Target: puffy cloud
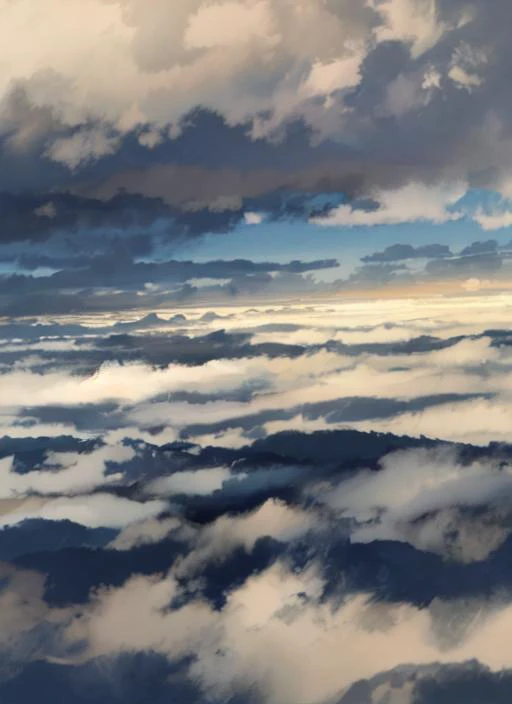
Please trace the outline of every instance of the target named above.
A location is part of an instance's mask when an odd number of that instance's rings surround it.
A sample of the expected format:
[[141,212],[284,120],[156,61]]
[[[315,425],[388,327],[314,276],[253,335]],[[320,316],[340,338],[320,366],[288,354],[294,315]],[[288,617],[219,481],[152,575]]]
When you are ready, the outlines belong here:
[[279,35],[275,34],[275,30],[270,3],[264,0],[251,4],[244,4],[233,1],[221,2],[210,5],[201,5],[195,14],[189,18],[184,37],[184,45],[186,49],[202,49],[218,47],[227,47],[247,43],[252,40],[262,40],[269,43],[269,48],[280,41]]
[[130,524],[118,533],[115,539],[110,542],[107,547],[111,549],[127,551],[140,546],[159,542],[165,538],[170,533],[180,527],[180,521],[176,518],[159,519],[150,518],[150,519],[137,522]]
[[410,413],[403,413],[392,419],[386,420],[364,421],[350,424],[362,430],[371,428],[380,432],[390,432],[418,437],[423,435],[442,440],[471,443],[477,445],[485,445],[494,441],[508,442],[507,429],[511,419],[508,398],[502,401],[498,398],[491,400],[484,399],[451,403],[443,403],[434,408]]
[[437,4],[434,0],[387,0],[379,3],[372,0],[372,4],[384,19],[384,23],[376,29],[376,35],[380,41],[404,41],[411,44],[412,55],[416,58],[433,47],[441,39],[447,28],[440,19],[438,15]]
[[[496,643],[505,642],[510,628],[510,608],[480,604],[472,605],[477,615],[468,620],[463,603],[438,601],[428,610],[404,605],[374,604],[368,594],[347,598],[338,609],[319,601],[323,584],[313,570],[294,575],[278,564],[232,591],[223,612],[214,612],[204,603],[195,601],[173,611],[166,607],[180,591],[172,575],[164,579],[135,577],[122,588],[99,592],[89,610],[66,631],[69,641],[86,639],[90,654],[117,652],[134,648],[159,650],[174,659],[193,651],[196,659],[189,672],[203,684],[204,690],[223,699],[232,696],[243,682],[255,687],[265,701],[284,702],[324,701],[341,695],[353,683],[409,663],[416,666],[444,662],[463,662],[475,657],[495,671],[508,666],[510,659],[506,649],[496,648]],[[446,643],[439,623],[451,612],[452,622],[460,630],[450,644]],[[351,648],[340,647],[348,638]]]
[[105,527],[121,529],[130,524],[156,517],[165,511],[167,504],[163,501],[138,502],[108,494],[97,493],[92,495],[72,497],[63,497],[48,499],[39,499],[26,503],[22,500],[18,505],[7,511],[0,516],[0,523],[1,527],[15,525],[29,519],[41,518],[46,520],[59,521],[68,520],[78,524],[92,528]]
[[256,542],[263,537],[270,537],[283,542],[290,542],[318,529],[319,525],[314,516],[304,511],[292,508],[277,500],[268,500],[260,507],[248,515],[234,516],[222,516],[200,534],[194,550],[182,560],[180,560],[176,568],[176,575],[181,576],[194,574],[199,575],[206,564],[212,560],[219,560],[228,555],[241,545],[249,553],[254,547]]
[[313,218],[312,222],[320,225],[335,226],[368,226],[398,224],[406,222],[428,221],[435,223],[441,223],[460,218],[462,213],[448,209],[464,196],[465,189],[463,186],[449,187],[445,185],[433,187],[429,187],[422,184],[411,183],[399,189],[376,193],[374,199],[379,205],[374,209],[357,209],[350,205],[343,205],[336,208],[325,217]]
[[[76,403],[97,403],[111,399],[127,402],[136,402],[180,389],[200,388],[204,391],[220,388],[238,388],[250,372],[252,364],[247,362],[235,363],[227,360],[208,362],[204,365],[193,367],[182,365],[173,365],[163,369],[154,369],[142,364],[105,364],[93,375],[85,378],[58,372],[43,374],[21,371],[16,371],[0,376],[0,386],[4,405],[11,406],[20,405],[19,388],[30,389],[30,403],[34,406],[55,404],[60,405]],[[252,371],[259,376],[265,371],[257,364]]]
[[199,469],[191,471],[178,472],[167,477],[163,477],[155,480],[149,483],[146,488],[149,493],[160,496],[171,496],[174,494],[207,495],[217,490],[222,488],[223,484],[232,477],[229,468],[218,467],[218,468]]
[[248,212],[244,214],[245,223],[248,225],[256,225],[261,224],[262,221],[263,223],[263,217],[261,214],[252,212]]
[[88,454],[70,453],[50,453],[42,466],[27,473],[21,474],[15,472],[11,458],[0,459],[0,499],[10,498],[32,493],[44,495],[53,494],[75,494],[86,493],[101,485],[118,482],[123,475],[119,473],[106,474],[107,466],[111,464],[120,465],[136,456],[134,450],[126,446],[109,444]]
[[[352,36],[369,36],[365,20],[369,13],[363,8],[351,9],[348,3],[343,17],[308,0],[300,13],[295,13],[291,3],[231,1],[205,5],[198,0],[192,0],[172,8],[163,2],[153,3],[150,13],[138,0],[118,2],[91,0],[86,9],[77,2],[64,4],[59,0],[53,0],[44,14],[33,9],[28,2],[4,3],[5,22],[3,37],[13,60],[4,71],[0,85],[5,93],[12,82],[23,82],[31,101],[50,105],[64,122],[71,125],[86,121],[91,115],[105,118],[122,129],[130,129],[144,121],[159,124],[174,123],[198,104],[207,105],[228,115],[229,119],[240,120],[266,106],[272,107],[275,89],[279,95],[280,80],[271,80],[266,92],[258,96],[254,92],[260,79],[269,69],[279,73],[291,68],[302,60],[311,63],[318,59],[333,59],[344,55],[343,41]],[[89,143],[91,155],[98,154],[97,145]],[[24,41],[13,42],[12,37],[21,35]],[[37,27],[39,42],[32,42]],[[78,38],[71,28],[80,29]],[[20,49],[30,45],[32,50]]]
[[[0,90],[5,108],[2,127],[13,143],[26,144],[38,139],[47,155],[73,168],[109,154],[119,146],[118,136],[133,131],[141,144],[155,147],[160,135],[178,136],[186,126],[180,122],[196,107],[203,106],[222,115],[229,125],[250,124],[253,136],[279,136],[284,124],[299,118],[311,125],[316,136],[341,137],[351,145],[369,144],[350,168],[351,175],[371,182],[378,169],[370,160],[375,140],[384,152],[387,140],[401,154],[397,162],[384,158],[386,177],[395,185],[400,178],[402,145],[396,138],[395,125],[378,120],[385,110],[396,120],[409,119],[427,139],[411,146],[417,181],[433,171],[458,171],[459,180],[471,172],[471,156],[462,157],[461,143],[467,143],[486,114],[477,92],[485,87],[484,75],[491,70],[499,77],[508,57],[500,34],[507,12],[503,5],[484,15],[463,1],[453,8],[438,0],[389,0],[365,3],[301,1],[299,12],[292,0],[232,0],[212,3],[190,0],[171,7],[161,0],[152,4],[150,12],[139,0],[90,0],[86,8],[77,0],[51,0],[43,14],[27,0],[4,1],[2,8],[5,20],[1,37],[11,59],[0,75]],[[482,168],[505,166],[494,146],[481,138],[479,145],[488,158]],[[446,134],[440,128],[431,135],[424,116],[414,110],[419,105],[428,108],[427,121],[439,124],[447,104],[453,117],[445,122]],[[495,30],[497,50],[492,62],[479,48]],[[446,161],[432,163],[425,155],[431,146],[439,153],[448,145]],[[474,102],[473,116],[459,94],[461,85],[475,89],[465,98]],[[506,113],[499,104],[495,105],[498,121]],[[487,104],[497,103],[496,96],[489,94]],[[450,170],[451,156],[457,163]]]
[[505,210],[488,213],[484,212],[481,208],[474,214],[473,219],[486,231],[490,231],[502,229],[512,226],[512,212]]
[[66,164],[70,169],[74,169],[86,162],[92,159],[97,159],[103,156],[113,153],[119,144],[119,138],[110,136],[100,129],[96,129],[90,130],[84,129],[67,138],[60,138],[54,141],[48,149],[47,154],[52,160]]
[[[411,543],[421,549],[435,552],[463,561],[485,559],[492,550],[500,546],[508,535],[506,524],[506,508],[502,499],[509,493],[511,486],[510,468],[492,460],[461,465],[453,448],[405,450],[388,455],[381,460],[381,471],[360,470],[354,477],[341,482],[337,488],[323,496],[323,500],[334,509],[358,521],[350,539],[356,542],[370,542],[374,540],[400,540]],[[456,508],[495,507],[490,513],[479,517],[457,513]]]

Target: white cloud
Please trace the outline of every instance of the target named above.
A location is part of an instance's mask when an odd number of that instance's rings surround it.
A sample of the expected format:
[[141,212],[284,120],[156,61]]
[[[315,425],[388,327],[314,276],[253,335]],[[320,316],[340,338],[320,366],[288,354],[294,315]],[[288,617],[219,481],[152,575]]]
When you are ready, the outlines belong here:
[[[88,124],[96,119],[125,131],[151,125],[158,128],[178,125],[181,118],[199,104],[221,112],[231,123],[243,121],[263,110],[271,110],[283,102],[283,96],[298,88],[303,78],[302,68],[312,70],[317,63],[325,65],[344,60],[346,40],[364,42],[372,36],[366,9],[343,0],[341,7],[329,8],[313,0],[303,0],[299,12],[293,0],[229,0],[205,4],[201,0],[153,1],[150,8],[140,0],[87,0],[48,0],[43,9],[29,0],[1,0],[0,9],[3,18],[0,40],[10,59],[0,69],[0,100],[7,95],[12,86],[22,85],[30,103],[40,109],[48,107],[66,124],[73,127]],[[103,133],[88,132],[84,127],[69,138],[59,138],[49,146],[48,155],[73,168],[81,163],[108,153],[117,146]],[[274,76],[261,91],[262,77]]]
[[358,518],[363,518],[379,509],[384,509],[401,518],[412,519],[429,511],[459,505],[484,505],[500,498],[508,486],[512,487],[512,467],[500,467],[500,462],[476,462],[468,466],[458,464],[455,452],[451,449],[429,449],[399,451],[386,456],[381,461],[382,470],[378,472],[368,470],[359,472],[356,476],[341,483],[337,491],[324,497],[328,504],[348,512]]
[[249,514],[238,516],[222,516],[212,524],[203,529],[198,538],[194,550],[177,563],[176,572],[179,576],[200,574],[206,563],[212,560],[218,560],[225,557],[238,547],[244,547],[247,552],[251,551],[260,537],[270,537],[283,542],[289,542],[318,528],[318,523],[313,515],[302,510],[292,508],[277,500],[271,499]]
[[[261,363],[244,360],[237,362],[229,360],[215,360],[199,366],[172,365],[163,369],[154,369],[141,363],[119,364],[103,364],[94,375],[85,378],[70,374],[53,371],[45,374],[34,373],[29,371],[15,371],[0,376],[0,405],[11,406],[22,405],[27,399],[32,406],[96,403],[110,399],[116,399],[127,402],[135,402],[180,389],[199,389],[205,391],[223,388],[236,388],[252,375],[265,375],[265,370]],[[24,391],[25,399],[20,394],[20,390]]]
[[84,128],[71,136],[56,139],[50,146],[47,151],[47,156],[54,161],[64,164],[73,170],[87,162],[111,154],[115,152],[120,142],[119,137],[115,136],[109,136],[104,130],[98,129],[88,129]]
[[360,46],[354,53],[327,63],[318,62],[314,63],[307,78],[300,88],[303,94],[309,96],[328,96],[333,92],[355,86],[358,84],[361,78],[360,69],[361,63],[364,57]]
[[453,66],[448,73],[448,77],[452,79],[455,83],[464,88],[470,90],[475,87],[478,87],[481,83],[481,79],[476,75],[467,73],[462,67],[458,66]]
[[422,436],[456,442],[464,442],[484,446],[492,442],[509,442],[509,431],[512,420],[512,411],[507,396],[502,401],[499,397],[492,400],[480,399],[441,404],[421,411],[404,413],[390,419],[358,422],[350,424],[356,429],[380,432],[387,432],[415,437]]
[[381,14],[384,20],[384,24],[377,27],[375,34],[379,42],[390,41],[404,41],[410,44],[413,58],[417,58],[422,54],[434,47],[449,28],[438,19],[436,0],[384,0],[380,2],[370,1],[371,5]]
[[224,483],[234,476],[227,467],[215,467],[211,468],[177,472],[169,476],[159,478],[149,483],[145,489],[148,493],[160,496],[171,496],[175,494],[204,495],[208,495],[222,488]]
[[248,212],[244,214],[244,219],[246,224],[249,225],[258,225],[262,223],[264,219],[262,215],[262,214],[254,212]]
[[11,458],[0,459],[0,499],[7,498],[12,498],[32,493],[41,494],[75,494],[86,493],[101,485],[118,482],[122,475],[118,473],[105,474],[108,463],[121,464],[133,458],[135,454],[133,449],[123,445],[105,445],[89,453],[50,453],[42,466],[26,473],[21,474],[15,471]]
[[280,42],[280,37],[276,32],[271,3],[267,0],[260,0],[250,3],[243,3],[227,0],[229,1],[201,5],[196,13],[189,18],[184,37],[184,45],[186,49],[201,49],[219,47],[242,45],[256,39],[265,41],[271,45]]
[[138,140],[139,144],[148,148],[148,149],[152,149],[157,146],[162,142],[164,138],[161,132],[155,130],[153,131],[146,131],[140,134]]
[[156,517],[165,511],[167,502],[157,500],[144,502],[138,502],[108,494],[97,493],[92,495],[71,497],[62,497],[50,499],[39,499],[27,505],[23,502],[11,511],[6,511],[0,515],[0,526],[12,526],[29,519],[39,518],[56,521],[68,520],[91,528],[106,527],[123,529],[130,524]]
[[175,518],[169,518],[160,520],[152,518],[143,521],[130,524],[119,533],[114,540],[107,545],[107,548],[111,549],[127,551],[142,545],[160,542],[172,532],[178,529],[181,525],[179,519]]
[[458,46],[454,52],[452,58],[452,64],[447,76],[459,87],[470,91],[482,84],[482,78],[478,73],[487,62],[487,57],[483,51],[477,51],[469,45],[464,43]]
[[508,537],[510,530],[507,526],[508,518],[506,511],[498,509],[488,511],[482,515],[466,515],[457,508],[440,510],[422,517],[411,522],[403,521],[394,522],[386,519],[361,525],[351,533],[351,541],[367,543],[377,540],[389,540],[407,542],[421,551],[437,553],[446,559],[465,563],[486,560],[492,552],[500,547]]
[[336,208],[326,216],[312,219],[313,224],[329,226],[368,226],[400,224],[410,222],[427,221],[437,224],[461,218],[463,213],[447,209],[461,199],[466,190],[465,186],[455,186],[443,185],[431,187],[418,183],[411,183],[394,191],[382,191],[375,194],[374,199],[379,203],[379,207],[374,210],[355,209],[350,205],[343,205]]
[[[419,609],[411,605],[378,604],[368,595],[350,596],[335,610],[330,603],[319,602],[323,584],[313,570],[292,574],[278,563],[261,574],[252,577],[229,595],[226,607],[220,612],[213,612],[207,604],[197,601],[171,612],[166,607],[180,591],[171,573],[166,579],[135,577],[119,589],[103,590],[67,631],[68,642],[87,640],[91,656],[135,649],[164,651],[172,660],[190,652],[196,656],[189,672],[213,696],[227,699],[242,684],[260,687],[264,701],[281,704],[292,701],[301,704],[338,698],[355,681],[366,679],[404,664],[419,665],[465,661],[475,658],[496,672],[511,665],[510,653],[504,645],[508,640],[512,620],[511,607],[476,602],[472,604],[473,618],[468,619],[468,606],[456,601],[435,601],[430,608]],[[448,641],[443,626],[449,612],[451,629],[458,628]]]
[[482,209],[478,209],[473,218],[480,226],[484,231],[492,231],[507,228],[512,226],[512,211],[507,210],[503,210],[490,213],[486,213]]

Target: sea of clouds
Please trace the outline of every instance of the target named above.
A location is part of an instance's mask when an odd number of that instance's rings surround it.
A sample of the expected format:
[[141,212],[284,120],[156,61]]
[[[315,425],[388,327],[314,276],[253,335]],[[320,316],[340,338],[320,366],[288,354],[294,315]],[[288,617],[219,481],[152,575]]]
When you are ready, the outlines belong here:
[[512,383],[511,296],[474,296],[418,300],[320,301],[305,305],[188,309],[113,317],[105,315],[17,320],[0,323],[0,700],[4,704],[59,702],[196,702],[216,704],[427,704],[442,702],[505,702],[512,691],[512,567],[512,447],[510,443]]

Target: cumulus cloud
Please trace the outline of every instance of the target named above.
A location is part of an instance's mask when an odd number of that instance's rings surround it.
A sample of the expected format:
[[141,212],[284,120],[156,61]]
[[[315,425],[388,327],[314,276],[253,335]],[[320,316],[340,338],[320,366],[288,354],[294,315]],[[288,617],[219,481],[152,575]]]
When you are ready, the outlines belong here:
[[490,231],[503,229],[512,226],[512,213],[508,210],[504,210],[488,213],[484,212],[481,208],[474,214],[473,219],[486,231]]
[[[164,2],[155,3],[148,14],[138,0],[117,3],[94,0],[85,11],[79,3],[63,4],[58,0],[53,0],[43,16],[27,3],[5,6],[4,40],[10,41],[12,62],[3,75],[3,91],[7,90],[12,81],[23,82],[31,100],[51,104],[65,123],[73,126],[92,115],[106,118],[124,130],[148,122],[161,125],[174,124],[193,107],[206,104],[227,114],[231,120],[241,120],[265,106],[272,107],[276,87],[278,100],[286,89],[286,81],[269,86],[269,93],[257,97],[252,91],[254,84],[267,71],[266,63],[279,72],[301,60],[311,65],[318,59],[337,59],[345,53],[342,43],[350,37],[366,37],[369,29],[364,23],[369,10],[346,7],[343,19],[337,13],[308,1],[304,14],[294,14],[292,5],[272,2],[222,2],[207,6],[198,0],[192,0],[172,9]],[[30,54],[16,50],[11,38],[20,32],[29,46],[35,26],[44,38]],[[61,29],[65,26],[81,27],[79,37],[64,39]],[[328,39],[342,49],[332,51],[322,39],[326,31]],[[89,144],[89,152],[98,154],[97,142]],[[105,81],[104,66],[108,66],[109,76]]]
[[[507,121],[506,105],[499,101],[491,86],[499,84],[509,57],[502,31],[508,17],[506,4],[498,3],[491,14],[462,1],[452,8],[437,0],[388,0],[384,2],[319,4],[311,0],[304,1],[298,14],[292,2],[232,0],[210,4],[191,0],[172,7],[160,0],[147,11],[139,0],[91,0],[86,9],[77,1],[52,0],[43,15],[28,2],[11,3],[5,0],[3,39],[11,58],[0,79],[6,118],[3,128],[15,142],[27,142],[22,130],[43,138],[46,154],[73,168],[110,155],[119,145],[118,136],[133,131],[144,146],[156,146],[158,134],[180,135],[183,118],[199,105],[223,115],[228,125],[249,124],[254,136],[275,138],[287,123],[299,118],[311,126],[316,138],[346,136],[348,144],[369,145],[351,167],[352,174],[373,180],[372,173],[378,170],[367,154],[383,155],[388,180],[394,185],[402,180],[404,145],[410,150],[417,181],[444,172],[464,181],[474,165],[506,172],[507,139],[496,127],[494,135],[480,136],[474,154],[462,154],[482,120]],[[416,127],[417,140],[398,140],[395,120],[404,121],[407,134]],[[9,107],[20,92],[24,97],[14,121]],[[482,50],[493,37],[495,52]],[[436,218],[447,219],[441,208],[435,211]],[[392,117],[392,123],[380,119],[384,113]],[[387,144],[398,157],[391,159]],[[31,123],[39,119],[39,132]],[[397,214],[385,216],[395,222]]]
[[374,199],[379,205],[374,209],[357,209],[350,205],[343,205],[336,208],[326,217],[313,218],[312,222],[320,225],[333,226],[367,226],[400,224],[406,222],[428,221],[437,224],[460,218],[462,213],[448,209],[464,196],[465,189],[463,186],[455,187],[440,186],[430,187],[420,184],[411,183],[397,190],[376,193]]
[[382,461],[382,471],[362,473],[340,485],[338,492],[328,496],[329,504],[351,511],[355,517],[365,517],[380,508],[391,512],[398,517],[410,519],[430,511],[457,505],[486,505],[497,501],[507,489],[511,478],[509,468],[478,463],[468,466],[458,465],[452,450],[443,449],[430,452],[410,450],[386,456]]
[[[407,663],[419,665],[437,662],[463,662],[475,657],[495,671],[509,665],[507,649],[495,648],[510,628],[510,608],[481,605],[485,611],[462,629],[462,634],[447,648],[437,624],[444,611],[457,612],[458,602],[440,602],[423,611],[407,605],[387,606],[373,603],[367,594],[349,598],[337,609],[319,601],[322,585],[314,570],[295,575],[279,564],[248,581],[232,593],[223,612],[214,612],[204,603],[196,601],[174,611],[163,611],[179,590],[171,574],[164,580],[135,577],[122,588],[100,592],[83,617],[72,625],[66,634],[69,640],[86,640],[91,654],[117,652],[132,648],[161,650],[173,659],[194,651],[196,658],[190,670],[208,692],[224,698],[232,696],[244,681],[257,688],[265,701],[281,702],[292,701],[300,702],[321,701],[339,696],[353,683]],[[348,638],[351,648],[339,648]]]
[[[484,558],[504,541],[508,534],[505,524],[500,526],[497,517],[505,507],[504,502],[512,487],[509,467],[496,462],[477,462],[467,465],[459,463],[456,452],[450,448],[429,450],[407,450],[391,454],[381,459],[381,469],[378,473],[362,470],[352,478],[340,483],[336,490],[324,495],[323,500],[331,507],[356,520],[358,524],[351,537],[355,542],[369,542],[373,540],[402,540],[426,549],[466,561]],[[472,518],[457,515],[455,508],[484,507],[494,506],[495,515]]]

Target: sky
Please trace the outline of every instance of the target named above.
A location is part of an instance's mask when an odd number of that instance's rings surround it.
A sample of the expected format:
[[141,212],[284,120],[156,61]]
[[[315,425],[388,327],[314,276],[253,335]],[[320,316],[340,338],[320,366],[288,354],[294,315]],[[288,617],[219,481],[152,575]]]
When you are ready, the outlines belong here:
[[510,85],[512,4],[507,0],[0,0],[0,704],[508,704],[512,697],[512,382],[512,105]]
[[[505,0],[488,3],[457,0],[233,0],[222,2],[143,0],[4,0],[1,4],[3,60],[0,72],[0,315],[23,317],[84,312],[231,302],[252,299],[296,298],[312,292],[333,295],[391,287],[420,291],[436,282],[464,290],[506,288],[510,277],[509,248],[512,219],[508,85],[510,6]],[[203,264],[203,268],[176,270],[183,261]],[[228,262],[244,260],[237,270]]]

